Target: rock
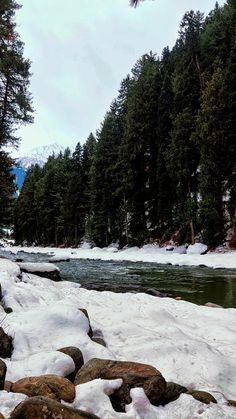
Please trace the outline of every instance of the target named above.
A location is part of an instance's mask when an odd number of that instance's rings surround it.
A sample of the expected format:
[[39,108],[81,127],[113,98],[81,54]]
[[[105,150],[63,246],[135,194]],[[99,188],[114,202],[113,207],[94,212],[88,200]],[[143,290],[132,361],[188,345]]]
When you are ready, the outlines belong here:
[[39,396],[43,396],[57,401],[63,400],[69,403],[73,403],[75,396],[75,386],[66,378],[54,375],[44,375],[46,376],[31,377],[27,377],[19,380],[12,385],[11,391],[15,393],[22,393],[30,397]]
[[192,390],[194,391],[188,391],[187,394],[191,395],[193,397],[197,400],[203,403],[208,404],[212,402],[215,403],[217,403],[216,399],[209,393],[204,391]]
[[10,358],[13,350],[12,337],[7,335],[1,327],[0,328],[0,357],[5,358]]
[[23,262],[23,259],[21,258],[17,258],[16,257],[15,262]]
[[68,256],[53,256],[49,259],[49,263],[60,262],[68,262],[70,261],[70,257]]
[[14,311],[13,310],[11,307],[7,307],[3,309],[5,310],[4,311],[8,314]]
[[146,290],[146,293],[153,296],[164,298],[169,297],[173,297],[172,295],[168,293],[162,292],[159,291],[154,288],[150,288]]
[[146,293],[153,296],[161,297],[161,292],[153,288],[150,288],[146,290]]
[[77,373],[81,368],[84,364],[83,354],[82,353],[79,348],[70,346],[72,347],[65,347],[58,350],[59,351],[69,356],[73,359],[75,366],[75,371],[68,376],[66,377],[72,382],[74,382],[75,377]]
[[196,243],[192,245],[189,245],[187,249],[187,254],[198,255],[196,254],[201,255],[206,254],[208,250],[208,247],[205,245],[201,243]]
[[222,306],[214,303],[208,302],[204,304],[205,306],[215,308],[224,308]]
[[150,401],[153,405],[158,405],[160,397],[163,395],[166,389],[166,383],[161,373],[155,368],[149,365],[139,363],[108,360],[94,358],[87,362],[76,375],[75,381],[75,385],[82,384],[97,378],[106,379],[113,379],[122,378],[123,382],[122,386],[113,394],[110,396],[114,409],[118,411],[125,411],[125,405],[131,403],[130,389],[136,387],[142,387]]
[[103,338],[99,337],[94,337],[94,335],[91,339],[96,343],[98,343],[98,344],[103,346],[106,347],[106,343]]
[[177,399],[182,393],[186,393],[188,391],[186,387],[180,385],[173,382],[167,382],[166,389],[164,393],[161,397],[159,401],[159,404],[164,405],[168,404],[168,403],[173,401]]
[[79,310],[87,317],[89,324],[89,330],[88,335],[91,339],[93,335],[92,327],[91,329],[90,319],[87,311],[88,310],[80,308]]
[[93,335],[91,339],[96,343],[97,343],[105,347],[107,346],[105,341],[104,338],[102,331],[98,329],[97,329],[93,331]]
[[0,412],[0,419],[5,419],[5,418]]
[[4,386],[4,390],[8,392],[11,392],[12,384],[14,384],[10,381],[5,381]]
[[52,264],[46,263],[18,263],[18,264],[20,268],[21,272],[33,274],[38,276],[50,279],[54,281],[61,281],[60,272],[59,268]]
[[174,250],[175,249],[174,246],[167,246],[165,250],[170,252]]
[[232,400],[228,400],[228,405],[235,407],[236,407],[236,401]]
[[5,363],[5,362],[0,359],[0,390],[3,390],[4,388],[5,377],[6,375],[7,367]]
[[98,417],[92,414],[88,413],[68,407],[56,401],[48,399],[44,397],[38,397],[40,396],[27,399],[18,405],[11,414],[10,418],[13,419],[99,419]]

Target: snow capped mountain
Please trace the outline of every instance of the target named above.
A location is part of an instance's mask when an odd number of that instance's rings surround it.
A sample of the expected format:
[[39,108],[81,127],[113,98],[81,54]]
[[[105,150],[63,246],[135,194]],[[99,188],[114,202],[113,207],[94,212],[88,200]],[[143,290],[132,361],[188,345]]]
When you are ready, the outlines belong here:
[[31,166],[38,164],[41,168],[45,164],[49,156],[53,154],[57,156],[60,152],[64,152],[64,147],[56,143],[54,143],[49,145],[37,147],[32,149],[28,156],[24,156],[16,159],[16,166],[13,167],[12,171],[16,178],[17,191],[16,193],[17,197],[23,185],[27,171]]
[[31,156],[23,156],[25,157],[21,157],[16,160],[18,166],[19,164],[20,168],[24,168],[26,170],[32,166],[30,165],[34,165],[38,164],[41,168],[44,164],[46,162],[38,158]]
[[54,154],[57,155],[61,152],[64,152],[64,147],[56,143],[52,144],[38,147],[32,149],[28,156],[24,156],[17,159],[17,162],[19,166],[26,169],[33,165],[37,164],[42,167],[45,163],[50,155]]

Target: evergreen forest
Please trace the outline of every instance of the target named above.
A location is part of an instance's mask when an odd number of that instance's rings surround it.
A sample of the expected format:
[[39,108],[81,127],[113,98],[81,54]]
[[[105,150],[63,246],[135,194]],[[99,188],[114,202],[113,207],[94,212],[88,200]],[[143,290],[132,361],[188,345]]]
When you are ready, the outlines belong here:
[[[194,243],[197,236],[211,248],[222,243],[229,228],[236,229],[236,0],[229,0],[221,8],[218,3],[206,18],[200,11],[190,11],[185,14],[181,22],[177,41],[171,51],[167,46],[159,56],[152,52],[145,54],[139,59],[125,79],[121,81],[120,88],[97,132],[89,135],[87,140],[79,142],[74,150],[66,149],[64,153],[50,156],[42,169],[36,165],[29,169],[21,194],[15,203],[14,215],[15,237],[18,244],[25,241],[42,245],[78,245],[84,238],[98,246],[105,246],[118,241],[121,248],[125,245],[140,245],[146,242],[164,243],[171,238],[178,243]],[[13,141],[7,120],[1,124],[0,144]],[[23,115],[19,114],[19,118],[29,119],[30,104],[28,96],[21,96],[24,107]],[[28,78],[28,61],[22,61],[22,70],[25,65],[25,80],[20,91],[24,93]],[[4,107],[1,103],[1,122],[4,119]],[[4,92],[1,86],[1,102]]]

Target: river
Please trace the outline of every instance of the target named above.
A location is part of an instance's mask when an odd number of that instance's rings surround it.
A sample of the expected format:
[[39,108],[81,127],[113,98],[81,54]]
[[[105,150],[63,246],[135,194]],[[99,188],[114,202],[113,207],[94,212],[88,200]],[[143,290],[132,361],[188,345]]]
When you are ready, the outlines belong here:
[[[160,265],[152,263],[135,262],[121,262],[94,260],[72,259],[68,262],[60,262],[54,263],[60,268],[62,280],[70,281],[80,283],[84,288],[102,291],[109,290],[116,292],[125,292],[129,291],[138,292],[147,292],[148,289],[155,289],[163,293],[174,297],[178,297],[197,304],[204,304],[208,302],[212,302],[227,307],[236,307],[236,270],[232,269],[215,269],[203,267],[191,267]],[[50,256],[43,254],[35,254],[20,252],[16,255],[21,258],[26,262],[48,262]],[[16,256],[1,249],[0,254],[15,260]]]

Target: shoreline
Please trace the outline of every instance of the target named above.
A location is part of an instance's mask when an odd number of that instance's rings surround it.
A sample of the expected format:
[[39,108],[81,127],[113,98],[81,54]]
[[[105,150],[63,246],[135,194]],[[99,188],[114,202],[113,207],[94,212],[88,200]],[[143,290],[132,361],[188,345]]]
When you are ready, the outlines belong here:
[[8,251],[14,254],[23,251],[23,252],[35,254],[35,253],[46,254],[50,257],[54,256],[59,258],[80,259],[101,260],[122,262],[120,261],[141,262],[162,264],[164,265],[171,264],[177,266],[185,266],[191,267],[204,265],[204,266],[215,269],[236,269],[236,251],[229,251],[224,253],[214,252],[210,252],[205,254],[191,253],[179,253],[182,249],[181,247],[177,247],[172,251],[166,250],[166,248],[160,248],[154,245],[147,245],[141,248],[135,247],[126,249],[118,250],[115,247],[87,249],[82,247],[78,248],[69,248],[41,247],[33,247],[11,246],[2,247],[2,251]]

